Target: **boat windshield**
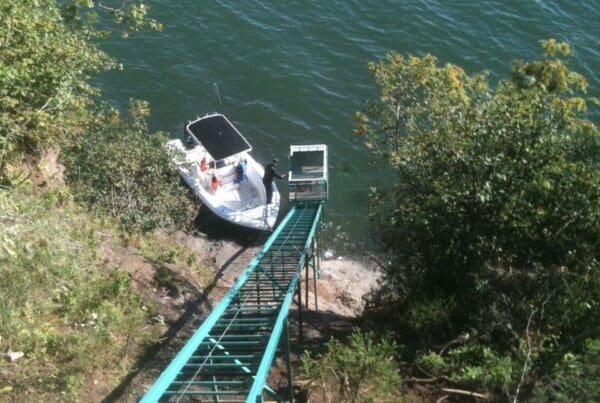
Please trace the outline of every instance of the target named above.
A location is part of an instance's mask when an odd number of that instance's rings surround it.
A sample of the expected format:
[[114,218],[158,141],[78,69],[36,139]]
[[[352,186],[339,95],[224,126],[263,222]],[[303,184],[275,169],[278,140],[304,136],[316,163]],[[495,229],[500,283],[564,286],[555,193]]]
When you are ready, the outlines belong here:
[[205,117],[190,123],[186,127],[188,133],[194,137],[198,143],[202,144],[210,155],[216,160],[221,160],[239,153],[250,151],[252,148],[245,138],[241,134],[225,116],[218,114]]

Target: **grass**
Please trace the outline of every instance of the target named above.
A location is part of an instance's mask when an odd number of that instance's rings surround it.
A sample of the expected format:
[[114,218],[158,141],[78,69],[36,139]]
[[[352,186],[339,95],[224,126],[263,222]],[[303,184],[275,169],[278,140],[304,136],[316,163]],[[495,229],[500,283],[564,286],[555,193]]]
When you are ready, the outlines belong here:
[[89,384],[95,373],[103,373],[108,379],[118,379],[128,372],[133,362],[131,349],[157,340],[159,327],[150,323],[149,310],[141,299],[131,288],[129,275],[121,269],[103,267],[98,255],[98,235],[107,228],[71,201],[70,193],[65,189],[36,194],[23,188],[0,192],[0,316],[0,352],[15,351],[24,353],[24,357],[13,362],[0,361],[0,400],[78,400],[84,391],[82,387]]

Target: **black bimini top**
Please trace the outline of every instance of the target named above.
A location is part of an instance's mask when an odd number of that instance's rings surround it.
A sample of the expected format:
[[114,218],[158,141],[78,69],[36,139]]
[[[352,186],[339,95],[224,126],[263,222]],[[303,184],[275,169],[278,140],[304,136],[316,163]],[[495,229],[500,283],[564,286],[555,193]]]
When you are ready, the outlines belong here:
[[221,160],[230,156],[246,151],[250,151],[252,147],[242,135],[224,115],[218,114],[203,117],[186,125],[187,132],[193,136],[197,142],[201,143],[215,160]]

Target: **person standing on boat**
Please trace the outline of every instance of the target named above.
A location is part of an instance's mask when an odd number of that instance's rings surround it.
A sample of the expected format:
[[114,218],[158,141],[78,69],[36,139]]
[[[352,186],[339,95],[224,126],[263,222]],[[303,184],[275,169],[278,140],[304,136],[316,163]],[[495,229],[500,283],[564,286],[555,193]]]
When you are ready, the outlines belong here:
[[267,164],[265,168],[263,179],[263,183],[265,187],[267,199],[266,200],[266,205],[270,204],[272,200],[273,188],[273,182],[274,178],[283,179],[288,175],[282,175],[276,171],[276,167],[280,161],[276,158],[274,158],[271,163]]

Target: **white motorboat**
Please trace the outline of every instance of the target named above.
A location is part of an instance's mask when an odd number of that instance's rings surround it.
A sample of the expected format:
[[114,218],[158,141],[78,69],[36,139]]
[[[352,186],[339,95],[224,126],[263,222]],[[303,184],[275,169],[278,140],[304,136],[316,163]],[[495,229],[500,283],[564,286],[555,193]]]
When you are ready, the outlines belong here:
[[225,220],[249,228],[270,231],[274,226],[278,215],[280,203],[280,195],[275,185],[271,204],[266,205],[266,193],[262,180],[264,169],[250,154],[252,147],[244,137],[223,114],[210,114],[187,123],[185,127],[185,143],[179,139],[169,141],[166,146],[170,153],[179,173],[197,197],[215,214]]

